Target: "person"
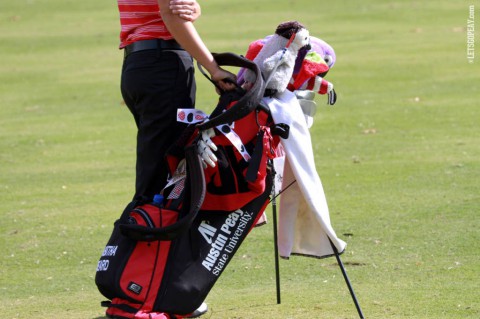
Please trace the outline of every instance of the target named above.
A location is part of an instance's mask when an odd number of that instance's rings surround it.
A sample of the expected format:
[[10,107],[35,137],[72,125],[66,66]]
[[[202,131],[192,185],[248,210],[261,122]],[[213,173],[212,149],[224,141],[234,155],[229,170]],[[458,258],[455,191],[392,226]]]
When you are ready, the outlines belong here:
[[[161,191],[166,182],[168,174],[164,157],[167,149],[183,131],[186,125],[176,122],[177,108],[193,108],[195,104],[196,83],[195,85],[193,58],[199,62],[208,72],[212,80],[223,90],[233,89],[236,78],[233,74],[219,67],[212,55],[196,30],[192,23],[202,15],[200,5],[194,0],[117,0],[120,17],[121,30],[120,35],[120,49],[125,50],[121,76],[121,92],[126,105],[132,114],[137,127],[136,174],[134,199],[150,200]],[[190,317],[198,317],[208,310],[204,302]]]
[[122,96],[135,121],[137,128],[136,175],[134,199],[150,199],[161,191],[166,182],[168,173],[164,157],[167,149],[183,131],[185,125],[176,121],[176,108],[193,108],[195,104],[196,83],[195,85],[193,59],[199,62],[208,72],[212,80],[223,90],[234,89],[235,75],[219,67],[192,23],[201,16],[201,6],[194,0],[117,0],[121,27],[119,48],[125,50],[121,76],[121,90]]

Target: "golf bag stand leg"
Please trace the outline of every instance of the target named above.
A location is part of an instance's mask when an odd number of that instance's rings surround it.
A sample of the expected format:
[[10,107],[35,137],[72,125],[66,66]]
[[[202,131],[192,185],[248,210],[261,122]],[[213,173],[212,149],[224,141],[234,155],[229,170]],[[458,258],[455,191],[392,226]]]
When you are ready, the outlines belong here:
[[353,300],[358,313],[360,317],[360,319],[364,319],[364,316],[355,294],[352,286],[349,279],[342,261],[341,261],[339,252],[330,239],[330,243],[335,255],[336,259],[346,283],[350,293]]
[[277,220],[276,194],[275,193],[275,175],[276,173],[274,167],[273,162],[271,163],[272,177],[272,201],[271,199],[272,206],[273,228],[274,241],[275,261],[276,286],[276,292],[277,304],[281,304],[281,298],[280,275],[279,260],[278,243]]

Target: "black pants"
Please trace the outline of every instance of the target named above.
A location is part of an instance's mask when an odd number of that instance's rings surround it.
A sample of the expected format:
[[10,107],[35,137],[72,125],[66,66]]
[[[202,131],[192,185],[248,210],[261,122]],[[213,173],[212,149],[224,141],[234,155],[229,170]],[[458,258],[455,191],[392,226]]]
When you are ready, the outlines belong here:
[[178,108],[194,108],[196,87],[194,77],[193,60],[187,52],[182,50],[162,50],[158,49],[134,52],[127,56],[123,64],[121,80],[121,91],[125,102],[134,117],[138,130],[137,134],[136,175],[136,189],[134,198],[144,197],[151,198],[162,190],[166,182],[168,172],[164,158],[167,149],[180,135],[186,125],[176,121],[176,112]]

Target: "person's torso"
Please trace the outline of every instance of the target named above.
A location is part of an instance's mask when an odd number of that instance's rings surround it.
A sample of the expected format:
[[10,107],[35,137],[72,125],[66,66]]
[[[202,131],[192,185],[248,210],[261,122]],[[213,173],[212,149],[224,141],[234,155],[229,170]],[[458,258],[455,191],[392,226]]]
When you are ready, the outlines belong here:
[[166,40],[174,38],[167,29],[160,15],[159,8],[157,0],[117,0],[120,17],[121,30],[120,35],[120,49],[136,41],[151,39],[164,39]]

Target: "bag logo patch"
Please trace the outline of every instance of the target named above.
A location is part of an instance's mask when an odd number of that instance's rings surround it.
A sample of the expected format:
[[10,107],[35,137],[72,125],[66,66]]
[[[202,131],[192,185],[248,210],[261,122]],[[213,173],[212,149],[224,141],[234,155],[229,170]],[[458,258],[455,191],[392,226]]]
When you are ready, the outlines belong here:
[[132,292],[138,295],[140,294],[142,290],[142,286],[139,285],[133,282],[130,282],[127,289]]

